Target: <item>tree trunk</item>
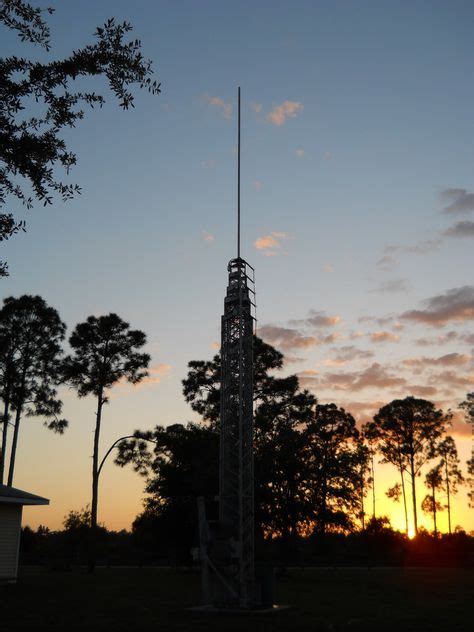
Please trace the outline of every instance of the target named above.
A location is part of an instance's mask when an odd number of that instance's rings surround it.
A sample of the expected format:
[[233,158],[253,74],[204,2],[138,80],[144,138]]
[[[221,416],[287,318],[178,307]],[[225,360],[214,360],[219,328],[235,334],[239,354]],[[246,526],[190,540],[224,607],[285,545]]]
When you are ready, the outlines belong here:
[[19,428],[21,417],[22,411],[22,407],[20,404],[16,412],[15,422],[14,429],[10,459],[8,478],[7,486],[13,486],[13,478],[15,465],[17,445],[18,440]]
[[447,500],[448,522],[448,526],[449,534],[453,533],[452,532],[451,527],[451,515],[450,500],[450,496],[449,477],[448,473],[447,454],[445,457],[445,478],[446,482]]
[[372,452],[371,457],[371,463],[372,485],[372,516],[374,521],[375,521],[376,515],[376,509],[375,488],[375,484],[374,463],[374,455]]
[[408,534],[409,527],[408,524],[408,513],[407,506],[406,493],[404,479],[403,473],[403,469],[402,465],[400,465],[400,469],[401,481],[402,491],[404,510],[405,519],[406,531],[407,536]]
[[0,457],[0,484],[3,484],[4,480],[5,462],[6,458],[7,442],[8,433],[9,417],[9,412],[10,398],[9,389],[7,386],[4,403],[3,423],[2,436],[2,441]]
[[98,461],[99,443],[101,419],[101,414],[103,403],[102,390],[100,390],[98,395],[97,402],[96,423],[94,435],[93,463],[92,472],[92,490],[91,513],[91,519],[89,543],[88,562],[88,572],[92,573],[95,567],[96,559],[97,527],[98,490],[99,475],[98,474]]
[[412,454],[410,457],[410,470],[412,489],[413,512],[414,526],[414,531],[415,535],[418,535],[417,517],[416,494],[416,486],[414,466],[414,459]]
[[10,457],[10,461],[8,479],[8,486],[12,486],[14,469],[15,465],[17,444],[18,440],[19,428],[23,406],[25,398],[25,390],[27,370],[29,362],[29,344],[27,344],[21,377],[21,382],[18,400],[16,402],[16,411],[13,440]]
[[433,484],[432,489],[433,509],[434,530],[435,537],[437,537],[437,530],[436,511],[436,505],[435,488]]

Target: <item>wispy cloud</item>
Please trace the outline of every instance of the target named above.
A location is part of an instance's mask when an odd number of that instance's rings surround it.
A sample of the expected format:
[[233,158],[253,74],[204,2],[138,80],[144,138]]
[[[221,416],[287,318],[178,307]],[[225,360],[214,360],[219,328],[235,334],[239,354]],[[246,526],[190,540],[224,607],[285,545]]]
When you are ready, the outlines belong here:
[[392,342],[397,342],[400,340],[400,336],[388,331],[377,331],[368,334],[371,341],[375,343]]
[[132,384],[124,379],[118,380],[120,381],[116,384],[120,387],[132,389],[142,388],[146,387],[150,385],[157,384],[161,382],[163,378],[169,375],[171,369],[171,365],[163,363],[152,366],[148,370],[148,375],[136,384]]
[[472,360],[472,356],[455,352],[436,357],[426,357],[426,356],[406,358],[403,362],[405,366],[418,368],[418,369],[423,370],[428,369],[434,366],[446,366],[450,367],[455,366],[463,366],[469,364]]
[[448,188],[441,193],[441,198],[444,203],[449,203],[443,208],[443,212],[447,214],[461,214],[474,211],[474,193],[470,192],[463,188]]
[[389,293],[408,292],[409,288],[406,282],[402,279],[394,279],[382,282],[375,288],[368,291],[374,293]]
[[316,328],[327,327],[331,327],[341,323],[343,319],[338,315],[328,315],[325,311],[321,311],[312,309],[309,312],[309,316],[303,319],[298,319],[290,320],[289,323],[290,325],[305,326]]
[[323,267],[323,271],[327,273],[330,273],[334,271],[334,269],[332,265],[328,264],[324,264]]
[[270,233],[257,238],[254,243],[256,249],[262,252],[266,256],[276,256],[279,254],[287,254],[283,251],[281,241],[288,238],[288,234],[284,232],[278,231],[274,231]]
[[263,187],[263,182],[259,180],[254,180],[252,183],[252,185],[255,191],[260,191]]
[[211,243],[215,241],[215,236],[212,234],[206,231],[202,231],[203,240],[207,242]]
[[406,379],[390,372],[390,370],[378,363],[374,363],[363,371],[347,372],[329,372],[320,378],[313,378],[301,375],[300,381],[303,386],[309,388],[313,387],[325,388],[337,391],[360,391],[368,388],[381,389],[386,389],[406,385]]
[[262,105],[261,103],[251,102],[250,106],[253,111],[258,114],[259,113],[262,111]]
[[457,222],[453,225],[444,231],[443,230],[443,235],[448,237],[465,238],[470,238],[474,237],[474,222],[472,221],[466,220]]
[[232,115],[232,104],[225,102],[222,98],[215,96],[209,96],[207,94],[203,96],[208,104],[217,108],[221,111],[222,115],[227,119],[231,119]]
[[297,329],[281,327],[269,324],[259,328],[258,332],[261,337],[269,343],[278,347],[285,351],[289,351],[297,349],[308,349],[320,343],[317,338],[310,336],[304,336]]
[[304,108],[303,104],[299,102],[287,100],[281,104],[274,107],[266,116],[267,120],[274,125],[279,127],[284,125],[285,121],[289,118],[293,118],[297,116]]
[[305,154],[305,150],[301,148],[295,150],[295,155],[299,157],[303,157]]
[[444,293],[425,300],[426,309],[405,311],[401,316],[401,318],[428,325],[437,326],[443,326],[450,322],[462,322],[470,320],[474,320],[474,286],[464,286],[459,288],[455,288],[448,290]]

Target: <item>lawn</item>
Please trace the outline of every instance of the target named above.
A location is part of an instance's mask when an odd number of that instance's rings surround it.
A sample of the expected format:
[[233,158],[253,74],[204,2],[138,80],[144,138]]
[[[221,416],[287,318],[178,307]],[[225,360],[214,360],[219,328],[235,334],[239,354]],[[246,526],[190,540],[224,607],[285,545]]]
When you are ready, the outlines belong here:
[[278,579],[278,601],[292,606],[291,610],[272,615],[210,615],[191,613],[185,609],[199,602],[199,576],[194,572],[173,569],[99,568],[92,577],[80,570],[54,572],[38,569],[24,569],[16,585],[0,586],[0,632],[29,631],[59,631],[80,630],[85,632],[188,631],[227,630],[249,632],[267,632],[293,630],[309,632],[346,630],[366,632],[386,630],[427,632],[434,631],[452,632],[472,630],[472,605],[474,601],[473,571],[466,569],[387,569],[293,570]]

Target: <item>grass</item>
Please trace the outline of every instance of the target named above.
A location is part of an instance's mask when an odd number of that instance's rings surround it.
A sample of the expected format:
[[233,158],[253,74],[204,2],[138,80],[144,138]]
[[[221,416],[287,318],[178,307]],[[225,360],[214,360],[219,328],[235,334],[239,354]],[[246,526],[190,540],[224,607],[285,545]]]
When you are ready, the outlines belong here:
[[38,569],[24,569],[16,585],[0,586],[0,628],[2,632],[31,631],[40,632],[71,631],[98,632],[199,631],[282,632],[287,630],[308,632],[329,631],[381,631],[454,632],[471,630],[474,595],[473,571],[468,569],[385,569],[295,570],[278,579],[278,601],[292,606],[292,610],[272,615],[211,615],[190,613],[185,608],[199,603],[199,576],[194,572],[170,569],[100,568],[91,576],[80,570],[55,572]]

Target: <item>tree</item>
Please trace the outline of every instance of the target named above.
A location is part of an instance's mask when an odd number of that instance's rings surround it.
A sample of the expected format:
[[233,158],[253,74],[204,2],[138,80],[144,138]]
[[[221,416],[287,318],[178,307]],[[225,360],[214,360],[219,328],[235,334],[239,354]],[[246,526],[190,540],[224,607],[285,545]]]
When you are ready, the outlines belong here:
[[[355,448],[353,451],[353,455],[355,463],[355,468],[357,473],[360,503],[360,510],[359,515],[360,517],[362,530],[365,530],[365,518],[366,514],[364,504],[364,500],[367,493],[367,489],[369,485],[373,485],[373,457],[370,448],[366,443],[362,431],[355,441]],[[373,513],[372,517],[375,517],[375,501],[373,501]]]
[[95,568],[95,540],[97,531],[99,443],[103,407],[108,401],[107,392],[120,380],[125,380],[133,384],[140,382],[147,374],[146,370],[150,359],[149,355],[136,351],[145,345],[146,337],[142,331],[130,329],[128,324],[115,314],[111,313],[100,317],[91,316],[84,322],[77,325],[69,340],[73,352],[64,361],[63,371],[64,379],[76,389],[79,397],[93,395],[97,401],[93,453],[91,517],[91,547],[88,567],[91,573]]
[[305,460],[307,464],[308,478],[306,482],[306,492],[310,500],[316,533],[323,538],[329,526],[334,529],[349,529],[352,525],[350,514],[360,515],[360,504],[358,462],[352,451],[352,445],[359,435],[352,415],[334,404],[317,405],[314,409],[313,416],[304,430],[306,451]]
[[[474,392],[466,394],[466,399],[459,405],[461,409],[464,409],[466,422],[471,424],[472,431],[474,434]],[[469,488],[468,494],[469,504],[470,507],[474,507],[474,455],[467,461],[468,477],[466,481]]]
[[[254,341],[254,460],[255,482],[255,519],[258,535],[278,535],[288,545],[307,521],[308,511],[307,500],[304,496],[304,436],[301,428],[311,417],[315,399],[306,391],[299,391],[298,379],[295,375],[282,378],[271,375],[273,371],[281,369],[283,365],[283,355],[255,336]],[[200,434],[194,425],[181,429],[181,439],[191,442],[204,440],[208,442],[207,450],[202,446],[196,451],[193,476],[188,477],[186,468],[181,465],[176,445],[165,453],[165,468],[161,451],[156,452],[152,460],[150,483],[155,480],[152,487],[147,481],[147,490],[153,490],[153,501],[147,502],[145,507],[162,517],[169,515],[168,510],[176,504],[171,495],[178,489],[188,489],[187,500],[197,491],[193,480],[197,477],[208,482],[207,492],[200,487],[200,495],[213,498],[217,492],[218,476],[218,451],[220,403],[220,355],[216,355],[211,361],[190,361],[188,374],[183,383],[183,395],[193,409],[200,414],[205,425]],[[138,471],[149,468],[150,462],[145,444],[140,447],[140,439],[150,435],[139,431],[136,441],[123,442],[118,464],[132,463]],[[187,506],[186,524],[196,523],[195,497]],[[168,447],[174,435],[163,435],[163,429],[155,438],[166,436]],[[200,466],[204,469],[200,475],[195,474]]]
[[368,455],[370,462],[370,476],[367,481],[370,485],[372,490],[372,518],[375,519],[376,515],[376,506],[375,483],[375,469],[374,464],[376,452],[376,446],[373,438],[372,438],[368,424],[367,423],[362,426],[361,431],[361,435],[363,439],[364,444],[368,451]]
[[436,492],[443,488],[442,468],[442,464],[440,462],[427,473],[425,477],[425,484],[431,493],[425,496],[421,506],[424,512],[432,515],[433,519],[434,533],[436,537],[438,535],[436,515],[437,517],[437,512],[442,511],[442,507],[436,498]]
[[423,399],[419,399],[409,396],[402,400],[395,400],[380,409],[371,425],[371,430],[378,439],[380,450],[386,459],[396,464],[398,459],[400,471],[406,470],[409,475],[412,493],[414,532],[418,534],[416,490],[416,478],[419,474],[422,467],[435,451],[435,447],[440,438],[444,434],[451,417],[450,413],[446,414],[441,410],[435,408],[433,403]]
[[[134,437],[120,442],[115,463],[122,467],[130,463],[146,479],[145,492],[150,495],[144,502],[144,512],[138,516],[134,524],[134,531],[144,533],[151,531],[155,533],[155,545],[160,540],[165,541],[167,547],[172,548],[178,557],[188,556],[195,533],[196,510],[196,498],[203,496],[211,510],[209,517],[213,519],[217,517],[212,512],[214,501],[218,493],[218,470],[219,436],[215,430],[200,424],[190,423],[186,425],[174,424],[167,427],[158,426],[152,431],[136,431]],[[150,447],[150,440],[156,445]]]
[[62,407],[55,388],[61,380],[62,343],[66,328],[55,309],[47,305],[43,298],[37,296],[24,295],[18,298],[5,298],[3,307],[0,312],[0,387],[4,405],[0,471],[0,480],[3,482],[7,446],[9,420],[11,411],[15,412],[8,478],[8,485],[12,486],[17,451],[20,423],[23,415],[32,416],[43,416],[45,420],[44,425],[55,432],[62,433],[67,426],[67,421],[59,418]]
[[436,449],[436,453],[441,457],[440,467],[442,468],[444,477],[444,486],[447,496],[448,524],[449,533],[452,534],[451,521],[451,495],[456,494],[458,490],[458,485],[462,485],[465,481],[459,466],[460,460],[459,461],[456,445],[454,439],[448,435],[440,442]]
[[[407,457],[403,452],[401,443],[398,437],[396,441],[385,441],[379,427],[373,420],[364,426],[364,433],[371,446],[376,446],[376,448],[381,454],[383,458],[380,462],[384,464],[390,463],[396,467],[400,476],[400,482],[388,489],[386,493],[387,497],[397,502],[402,498],[403,502],[405,522],[405,531],[408,536],[409,531],[407,501],[404,474],[407,464]],[[373,454],[376,451],[372,449]]]
[[[43,63],[14,56],[0,59],[0,208],[5,207],[9,198],[15,198],[29,209],[35,199],[46,205],[51,204],[56,193],[65,201],[81,191],[76,184],[66,184],[56,178],[56,168],[64,168],[67,173],[76,162],[76,155],[68,149],[60,133],[63,128],[74,127],[84,116],[84,106],[101,106],[106,102],[103,96],[87,89],[76,89],[71,86],[77,79],[103,76],[123,109],[133,107],[134,99],[131,88],[136,85],[154,94],[160,93],[160,84],[152,80],[152,63],[142,56],[140,40],[125,41],[125,37],[133,29],[128,22],[118,23],[112,18],[95,31],[96,42],[74,52],[65,59]],[[21,0],[0,0],[0,20],[6,27],[17,31],[20,39],[50,50],[50,31],[43,13],[53,13],[53,8],[41,9]],[[7,239],[21,230],[25,230],[25,223],[16,219],[10,210],[6,209],[0,214],[0,241]],[[35,113],[41,106],[43,111],[33,116],[24,116],[30,102],[34,104]],[[9,274],[6,262],[0,262],[0,277]]]

